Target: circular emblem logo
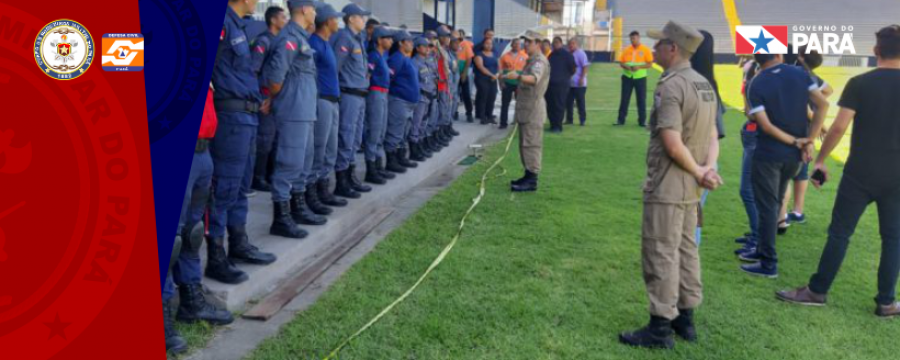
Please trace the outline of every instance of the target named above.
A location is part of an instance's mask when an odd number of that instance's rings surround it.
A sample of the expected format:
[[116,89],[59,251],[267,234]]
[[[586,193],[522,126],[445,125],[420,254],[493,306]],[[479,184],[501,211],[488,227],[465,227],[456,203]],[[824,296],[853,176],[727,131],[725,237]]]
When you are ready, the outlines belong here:
[[76,78],[87,71],[92,62],[94,53],[94,43],[92,37],[85,27],[76,21],[62,19],[54,21],[48,24],[38,33],[34,45],[34,55],[36,63],[46,75],[59,80],[68,80]]

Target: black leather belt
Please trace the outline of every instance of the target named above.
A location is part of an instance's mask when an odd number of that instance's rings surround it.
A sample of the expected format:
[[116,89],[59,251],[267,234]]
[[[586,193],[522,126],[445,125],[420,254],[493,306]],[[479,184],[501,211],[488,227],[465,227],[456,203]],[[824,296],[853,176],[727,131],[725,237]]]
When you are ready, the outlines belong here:
[[347,88],[342,87],[340,92],[352,95],[361,97],[365,97],[368,95],[368,91],[363,89],[359,89]]
[[318,98],[324,100],[334,103],[338,103],[341,97],[337,96],[323,95],[319,95]]
[[196,145],[195,149],[195,153],[202,153],[207,151],[209,147],[209,140],[207,139],[198,139]]
[[244,100],[230,99],[225,99],[223,100],[215,100],[214,104],[217,111],[243,112],[254,113],[258,113],[261,105],[257,102],[248,101]]

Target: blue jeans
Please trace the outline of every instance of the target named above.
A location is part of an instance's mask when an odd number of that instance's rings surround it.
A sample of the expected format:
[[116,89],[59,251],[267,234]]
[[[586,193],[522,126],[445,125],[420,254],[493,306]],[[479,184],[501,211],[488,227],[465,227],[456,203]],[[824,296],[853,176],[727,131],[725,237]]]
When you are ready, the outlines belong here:
[[742,141],[744,152],[743,151],[742,170],[740,184],[740,195],[743,202],[748,219],[750,230],[750,236],[754,241],[758,239],[759,235],[758,231],[759,215],[752,186],[752,179],[751,172],[755,150],[757,143],[757,132],[749,132],[742,129]]

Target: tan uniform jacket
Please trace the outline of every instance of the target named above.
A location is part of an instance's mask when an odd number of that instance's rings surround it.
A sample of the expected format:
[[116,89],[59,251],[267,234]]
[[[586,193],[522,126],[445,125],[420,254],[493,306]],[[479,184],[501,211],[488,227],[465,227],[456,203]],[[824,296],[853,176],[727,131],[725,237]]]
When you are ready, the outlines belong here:
[[533,122],[537,122],[542,123],[546,117],[546,106],[544,96],[549,84],[550,76],[550,66],[546,57],[542,53],[529,58],[523,70],[522,76],[534,75],[538,81],[533,85],[529,85],[520,82],[516,96],[515,121],[521,124]]
[[690,204],[699,202],[702,190],[693,176],[674,163],[665,150],[661,135],[662,130],[667,129],[679,132],[684,143],[697,163],[704,166],[707,158],[711,137],[711,132],[715,130],[715,123],[717,108],[717,99],[713,88],[705,78],[691,68],[688,61],[669,69],[662,74],[655,91],[653,110],[650,119],[651,138],[647,155],[648,172],[644,187],[644,201],[650,203]]

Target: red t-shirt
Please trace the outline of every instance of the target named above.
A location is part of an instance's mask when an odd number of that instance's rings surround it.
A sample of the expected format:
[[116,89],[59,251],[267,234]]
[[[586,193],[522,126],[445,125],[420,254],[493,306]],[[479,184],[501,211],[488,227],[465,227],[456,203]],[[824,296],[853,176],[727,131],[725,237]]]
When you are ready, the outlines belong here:
[[199,139],[209,139],[214,137],[217,126],[217,117],[214,106],[213,99],[213,91],[210,86],[207,96],[199,130]]

